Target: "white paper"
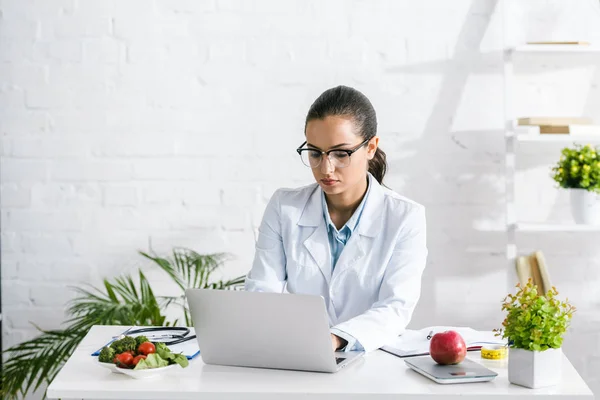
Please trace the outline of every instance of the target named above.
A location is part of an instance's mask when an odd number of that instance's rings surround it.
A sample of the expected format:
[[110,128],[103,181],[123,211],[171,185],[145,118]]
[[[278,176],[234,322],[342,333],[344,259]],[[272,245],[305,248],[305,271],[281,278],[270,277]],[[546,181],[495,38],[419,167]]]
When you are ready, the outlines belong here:
[[[171,345],[167,345],[171,351],[176,354],[181,353],[188,357],[192,357],[196,355],[199,351],[199,347],[198,342],[196,338],[177,344]],[[190,328],[190,335],[195,335],[194,328]]]
[[449,330],[453,330],[460,334],[465,341],[467,348],[485,345],[506,345],[506,340],[496,336],[494,332],[490,331],[477,331],[468,327],[435,326],[421,329],[422,330],[407,330],[400,336],[391,343],[381,349],[394,354],[403,357],[429,354],[430,340],[426,337],[433,331],[432,335]]

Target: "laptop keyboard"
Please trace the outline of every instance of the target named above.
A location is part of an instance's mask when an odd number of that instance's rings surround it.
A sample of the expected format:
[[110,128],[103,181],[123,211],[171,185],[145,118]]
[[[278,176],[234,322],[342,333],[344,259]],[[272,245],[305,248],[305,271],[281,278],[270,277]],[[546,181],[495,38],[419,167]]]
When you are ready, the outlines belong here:
[[336,357],[336,364],[340,364],[342,362],[347,358],[343,357]]

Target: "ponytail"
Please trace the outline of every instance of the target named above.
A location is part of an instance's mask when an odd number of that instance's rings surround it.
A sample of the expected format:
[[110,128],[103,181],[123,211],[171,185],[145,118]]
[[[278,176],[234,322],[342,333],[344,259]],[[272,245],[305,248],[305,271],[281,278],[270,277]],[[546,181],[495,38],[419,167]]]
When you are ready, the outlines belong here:
[[372,174],[379,184],[383,184],[383,179],[386,173],[387,169],[386,155],[385,152],[378,147],[374,155],[373,159],[369,160],[368,165],[368,172]]

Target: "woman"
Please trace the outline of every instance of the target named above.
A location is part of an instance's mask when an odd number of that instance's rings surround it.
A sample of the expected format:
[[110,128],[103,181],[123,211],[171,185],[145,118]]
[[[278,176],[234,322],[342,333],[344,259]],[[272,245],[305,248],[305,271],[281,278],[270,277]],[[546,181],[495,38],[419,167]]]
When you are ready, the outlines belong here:
[[335,351],[374,350],[389,343],[405,329],[420,295],[421,278],[427,259],[425,207],[382,187],[382,182],[387,168],[385,154],[378,146],[376,113],[369,100],[360,91],[340,85],[324,92],[312,105],[306,117],[305,128],[306,141],[297,150],[305,164],[312,170],[316,183],[296,189],[278,189],[269,201],[260,226],[253,266],[246,279],[246,290],[311,294],[324,296],[331,328],[332,345]]

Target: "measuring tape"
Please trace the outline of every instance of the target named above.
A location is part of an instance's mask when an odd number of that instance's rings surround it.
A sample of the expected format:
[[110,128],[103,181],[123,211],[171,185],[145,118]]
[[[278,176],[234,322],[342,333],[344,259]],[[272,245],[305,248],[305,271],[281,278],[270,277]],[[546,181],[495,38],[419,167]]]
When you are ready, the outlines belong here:
[[487,346],[482,346],[481,351],[481,357],[487,359],[502,359],[506,357],[508,352],[506,346],[496,345],[491,345]]

